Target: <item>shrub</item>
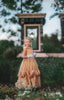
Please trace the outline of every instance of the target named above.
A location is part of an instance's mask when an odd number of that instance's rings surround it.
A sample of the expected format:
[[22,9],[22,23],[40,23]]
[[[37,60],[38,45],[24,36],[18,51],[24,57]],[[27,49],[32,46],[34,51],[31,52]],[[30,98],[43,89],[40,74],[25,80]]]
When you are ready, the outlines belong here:
[[17,54],[21,51],[21,47],[17,46],[15,47],[10,47],[4,51],[3,55],[0,55],[0,74],[1,78],[0,76],[0,82],[6,82],[4,83],[11,82],[12,83],[16,81],[17,77],[17,73],[19,66],[20,62],[19,64],[20,59],[19,62],[17,58],[16,59]]
[[43,44],[43,52],[48,53],[58,53],[62,52],[61,49],[61,47],[55,47],[54,44],[50,43],[51,42],[47,42]]
[[12,41],[5,40],[1,40],[0,43],[0,55],[9,47],[13,47],[14,46],[14,42]]
[[[64,58],[59,58],[50,57],[46,58],[36,58],[37,63],[41,73],[41,79],[42,87],[45,86],[53,86],[51,87],[56,86],[63,86],[64,80],[63,81],[64,77]],[[17,76],[18,70],[19,72],[20,65],[22,62],[22,58],[13,58],[12,56],[12,59],[8,59],[0,56],[0,82],[4,82],[15,83],[16,82],[18,77]]]
[[22,49],[20,46],[13,46],[15,47],[10,47],[6,49],[3,53],[3,56],[10,59],[12,58],[16,58],[16,57],[18,54],[19,53],[23,50]]
[[64,81],[63,78],[64,80],[64,58],[59,58],[49,57],[47,58],[36,58],[36,59],[38,63],[39,68],[41,72],[41,80],[42,86],[58,86],[63,85]]
[[3,56],[0,56],[0,82],[7,82],[5,83],[9,82],[10,76],[10,63],[8,59],[3,58]]

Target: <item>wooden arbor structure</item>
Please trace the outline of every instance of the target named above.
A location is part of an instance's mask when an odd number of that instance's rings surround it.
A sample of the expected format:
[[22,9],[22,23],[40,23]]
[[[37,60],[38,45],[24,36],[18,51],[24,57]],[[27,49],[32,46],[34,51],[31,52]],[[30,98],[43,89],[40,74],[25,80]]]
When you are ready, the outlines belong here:
[[19,18],[19,23],[21,26],[22,27],[21,32],[21,43],[22,47],[24,43],[24,38],[27,36],[31,38],[32,38],[32,46],[34,51],[38,52],[42,52],[43,50],[43,26],[45,23],[45,15],[47,14],[39,14],[33,13],[29,14],[30,13],[26,14],[17,14]]

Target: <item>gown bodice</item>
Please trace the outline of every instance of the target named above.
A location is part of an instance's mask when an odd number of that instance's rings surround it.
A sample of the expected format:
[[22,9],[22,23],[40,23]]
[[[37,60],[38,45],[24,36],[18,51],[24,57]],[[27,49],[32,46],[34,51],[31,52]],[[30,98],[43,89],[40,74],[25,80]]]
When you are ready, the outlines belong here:
[[33,49],[31,48],[27,48],[27,55],[33,55]]

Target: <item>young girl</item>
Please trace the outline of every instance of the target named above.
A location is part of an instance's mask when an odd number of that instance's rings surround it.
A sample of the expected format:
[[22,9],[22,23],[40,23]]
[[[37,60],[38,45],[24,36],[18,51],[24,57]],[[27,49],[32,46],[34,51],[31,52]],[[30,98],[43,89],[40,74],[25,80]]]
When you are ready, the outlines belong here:
[[30,38],[28,37],[26,37],[24,43],[25,47],[24,45],[23,52],[23,61],[21,63],[20,68],[18,74],[17,73],[18,78],[17,82],[15,84],[16,87],[21,89],[22,88],[27,88],[25,87],[31,88],[29,89],[36,87],[34,88],[41,87],[40,73],[40,71],[38,67],[38,65],[35,59],[33,50],[31,46],[32,43]]

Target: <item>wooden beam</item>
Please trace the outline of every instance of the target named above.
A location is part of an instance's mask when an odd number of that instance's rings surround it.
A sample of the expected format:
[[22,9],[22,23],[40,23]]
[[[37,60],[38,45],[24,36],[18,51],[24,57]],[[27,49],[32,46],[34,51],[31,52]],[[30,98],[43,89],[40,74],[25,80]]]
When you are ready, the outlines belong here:
[[41,14],[43,13],[38,14],[34,13],[24,14],[21,13],[20,15],[18,12],[17,16],[20,18],[44,18],[46,15],[46,13],[45,13]]
[[[44,58],[49,57],[53,57],[64,58],[64,53],[37,53],[35,57],[37,58],[38,57]],[[20,57],[22,58],[22,53],[21,53],[17,55],[17,58],[21,58]]]
[[64,13],[63,13],[59,15],[59,17],[64,18]]

